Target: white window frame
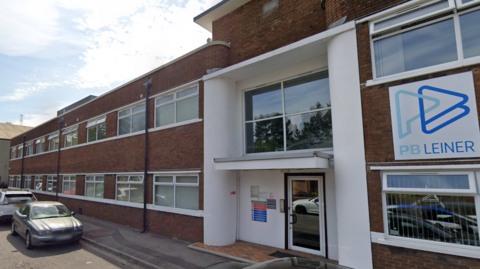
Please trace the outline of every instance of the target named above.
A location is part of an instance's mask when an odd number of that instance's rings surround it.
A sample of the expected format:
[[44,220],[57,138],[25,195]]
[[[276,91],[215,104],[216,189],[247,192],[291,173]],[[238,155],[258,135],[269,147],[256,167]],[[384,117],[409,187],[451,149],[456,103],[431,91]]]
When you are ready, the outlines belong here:
[[[85,187],[84,196],[87,197],[99,199],[104,199],[104,197],[100,198],[97,198],[96,187],[97,184],[103,184],[104,190],[102,191],[105,191],[105,176],[100,174],[96,175],[86,175],[85,178]],[[94,196],[87,196],[87,184],[93,184],[94,186]],[[104,179],[102,180],[97,180],[98,177],[102,177]],[[93,182],[91,179],[90,181],[86,180],[89,178],[93,178]]]
[[455,0],[456,2],[457,7],[460,9],[467,8],[469,7],[480,3],[480,0],[475,0],[464,4],[463,5],[462,0]]
[[[153,205],[157,207],[172,208],[178,209],[181,210],[187,210],[198,211],[196,210],[180,208],[176,207],[177,202],[176,195],[176,186],[189,187],[194,187],[198,188],[199,193],[200,191],[199,176],[199,174],[165,174],[161,173],[163,174],[154,174],[153,177]],[[172,207],[168,207],[159,205],[156,204],[156,186],[158,185],[169,186],[174,186],[173,190],[174,204]],[[196,177],[197,181],[197,183],[177,183],[176,180],[177,177],[183,177],[185,176]],[[169,182],[156,182],[156,177],[173,177],[173,181],[171,183]],[[200,201],[198,201],[198,202],[200,206]],[[199,197],[200,199],[200,194]]]
[[11,160],[16,159],[17,157],[17,149],[18,148],[14,147],[12,148],[11,149]]
[[24,189],[30,190],[32,189],[31,186],[31,182],[32,176],[25,176],[24,179],[25,177],[24,182]]
[[[244,155],[269,155],[281,153],[292,153],[318,151],[320,150],[325,151],[331,150],[334,148],[317,148],[294,150],[287,150],[287,138],[286,133],[287,131],[285,127],[286,117],[295,116],[315,112],[332,110],[332,106],[319,109],[310,110],[288,114],[286,114],[285,107],[284,82],[292,80],[306,76],[312,75],[317,73],[328,72],[328,69],[321,69],[307,74],[295,77],[287,78],[283,79],[267,84],[258,87],[247,89],[242,91],[242,98],[243,102],[242,109],[242,118],[243,150]],[[284,149],[281,151],[260,152],[254,153],[247,153],[247,144],[246,123],[253,123],[268,120],[278,119],[276,118],[283,118],[282,122],[283,134],[283,143]],[[249,91],[253,91],[259,89],[270,86],[276,84],[280,84],[282,103],[282,115],[262,119],[254,120],[246,120],[246,104],[245,93]],[[329,74],[327,78],[331,78]],[[332,130],[332,137],[333,135],[333,128]]]
[[[133,124],[133,116],[138,114],[145,113],[146,113],[146,105],[148,104],[142,103],[141,104],[137,104],[126,109],[119,110],[117,116],[118,114],[117,125],[117,135],[120,136],[128,135],[134,133],[140,132],[144,132],[146,130],[141,130],[134,132],[132,132]],[[129,133],[121,134],[120,133],[120,120],[129,117],[130,117],[130,129]],[[145,109],[136,112],[132,112],[134,108],[140,107],[141,106],[145,106]],[[121,115],[119,114],[125,111],[129,111],[128,115],[120,116]],[[147,129],[147,126],[144,127]]]
[[[461,34],[460,21],[459,17],[462,15],[479,10],[480,6],[466,10],[461,10],[465,7],[474,5],[479,3],[480,0],[478,0],[458,6],[458,0],[448,0],[449,6],[448,8],[431,13],[403,22],[387,27],[377,31],[374,31],[374,24],[390,19],[404,12],[401,10],[394,14],[374,20],[369,23],[370,37],[371,59],[373,75],[373,81],[368,81],[367,86],[373,85],[377,83],[386,82],[423,74],[431,73],[459,67],[466,65],[474,64],[480,62],[480,55],[468,58],[464,58],[463,46]],[[377,72],[376,68],[374,42],[380,40],[403,33],[434,24],[443,21],[452,19],[454,24],[455,40],[457,51],[457,60],[453,61],[406,71],[380,77],[377,77]],[[453,11],[453,14],[446,14],[439,18],[433,19],[411,27],[409,28],[388,33],[389,30],[403,25],[431,17],[449,11]],[[404,4],[407,10],[405,12],[436,3],[442,0],[432,1],[412,7],[411,3]],[[387,32],[384,36],[373,38],[372,35],[385,31]]]
[[[44,137],[37,139],[35,142],[35,154],[37,154],[45,152],[45,137]],[[38,151],[40,145],[41,149],[41,151]]]
[[32,140],[27,142],[26,142],[25,146],[26,148],[25,152],[25,156],[30,156],[34,154],[34,140]]
[[76,193],[76,191],[77,187],[75,190],[75,194],[67,193],[65,193],[65,185],[68,184],[69,188],[69,192],[71,192],[71,183],[75,183],[75,187],[76,185],[76,175],[63,175],[62,178],[62,194],[71,195],[75,195]]
[[[131,201],[131,185],[143,185],[144,179],[144,175],[125,175],[121,174],[123,175],[117,175],[116,178],[115,198],[116,201],[123,202],[134,203],[132,202]],[[120,200],[117,199],[118,191],[118,184],[124,185],[128,185],[129,186],[128,197],[128,201],[124,201]],[[131,177],[139,177],[143,180],[139,181],[130,181]],[[119,181],[119,177],[128,177],[128,180],[126,181]],[[144,194],[145,193],[141,194],[144,195]]]
[[[34,181],[34,186],[33,190],[38,191],[43,191],[43,176],[35,176]],[[41,185],[41,189],[39,190],[37,190],[37,185],[38,183],[42,183]]]
[[[86,127],[87,131],[87,143],[89,143],[93,142],[107,138],[105,133],[105,138],[99,139],[98,138],[98,131],[100,126],[105,125],[105,130],[106,128],[106,116],[101,117],[90,121],[89,120]],[[94,129],[96,130],[95,133],[96,135],[95,140],[91,141],[89,141],[90,137],[89,135],[89,131],[90,129]]]
[[[76,126],[65,129],[63,133],[64,137],[64,148],[70,147],[73,146],[78,145],[78,125]],[[73,144],[73,136],[76,134],[77,141],[76,144]],[[69,137],[72,142],[70,143],[68,143],[68,139]]]
[[16,176],[16,187],[17,189],[21,189],[21,176]]
[[[46,192],[57,192],[53,190],[54,183],[56,183],[56,188],[58,189],[59,185],[58,187],[58,179],[56,175],[55,176],[49,175],[51,176],[47,176],[47,179]],[[52,190],[50,191],[48,190],[50,182],[52,185]]]
[[17,149],[18,154],[18,158],[22,158],[23,156],[24,151],[23,148],[24,148],[23,145],[19,145],[21,146],[18,146],[18,151]]
[[[51,142],[53,141],[54,146],[55,144],[56,143],[52,140],[59,138],[58,139],[60,139],[59,137],[59,133],[58,132],[53,134],[52,134],[48,136],[49,146],[48,151],[52,151],[57,150],[59,149],[57,147],[56,149],[51,147]],[[60,140],[59,140],[58,146],[60,149]]]
[[9,188],[14,188],[15,181],[13,180],[15,180],[15,176],[9,176]]
[[[174,92],[170,92],[167,94],[165,94],[155,98],[155,102],[154,123],[154,128],[161,128],[166,127],[180,123],[198,119],[200,115],[199,116],[199,111],[198,112],[198,117],[196,118],[191,119],[183,121],[177,121],[177,104],[178,102],[199,96],[199,88],[198,84],[193,86],[189,86],[181,89]],[[174,121],[173,123],[161,126],[157,126],[157,108],[169,105],[174,103]],[[177,94],[183,91],[189,90],[195,88],[196,92],[192,94],[183,97],[177,98]],[[157,100],[161,99],[169,96],[173,96],[173,100],[157,105]],[[199,109],[200,104],[200,100],[198,97],[197,108],[198,111]]]
[[[452,243],[440,242],[428,240],[390,235],[389,230],[387,207],[387,201],[386,194],[427,194],[434,193],[440,195],[465,196],[474,197],[477,216],[480,214],[480,193],[477,191],[475,173],[472,171],[453,171],[431,172],[410,172],[406,171],[404,172],[381,172],[382,184],[382,210],[384,229],[384,237],[386,241],[404,243],[417,245],[417,247],[421,245],[425,247],[426,250],[433,247],[445,247],[453,249],[465,249],[477,251],[480,256],[480,247],[475,246],[463,245]],[[390,175],[450,175],[467,175],[470,188],[469,190],[449,189],[435,189],[432,192],[430,189],[406,188],[387,188],[387,177]]]

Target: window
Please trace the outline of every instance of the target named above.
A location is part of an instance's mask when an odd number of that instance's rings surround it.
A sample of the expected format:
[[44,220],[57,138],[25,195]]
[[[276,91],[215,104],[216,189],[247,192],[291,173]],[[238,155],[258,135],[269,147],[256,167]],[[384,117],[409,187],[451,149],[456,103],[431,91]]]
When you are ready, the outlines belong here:
[[144,193],[143,176],[117,176],[117,185],[116,200],[121,201],[139,203],[144,203]]
[[18,158],[22,158],[23,156],[23,151],[24,153],[23,146],[24,145],[22,145],[18,147]]
[[87,176],[85,182],[86,180],[86,187],[85,196],[89,197],[98,198],[104,198],[104,176]]
[[33,155],[34,146],[33,143],[35,141],[31,141],[27,142],[25,146],[26,146],[25,156],[28,156]]
[[9,187],[12,187],[13,189],[14,185],[14,180],[15,180],[14,176],[10,176],[9,181]]
[[70,147],[76,145],[78,145],[78,126],[74,126],[76,127],[73,127],[65,129],[64,133],[65,137],[65,147]]
[[43,189],[42,184],[43,186],[43,176],[35,176],[35,178],[34,185],[35,183],[34,189],[37,191],[42,191]]
[[62,190],[64,194],[68,194],[75,195],[76,193],[76,176],[63,176],[63,186]]
[[284,151],[333,147],[332,135],[331,109],[328,72],[324,71],[310,75],[245,92],[245,113],[246,153]]
[[135,107],[120,111],[118,115],[119,119],[118,118],[119,124],[119,135],[127,134],[139,131],[145,130],[145,104],[140,105]]
[[17,147],[11,149],[11,159],[15,159],[17,157],[16,152],[16,148]]
[[49,143],[49,151],[58,150],[59,146],[59,133],[58,133],[51,135],[48,137]]
[[198,87],[196,86],[191,88],[190,88],[162,97],[155,100],[156,107],[155,114],[155,127],[159,127],[181,122],[198,118],[199,114],[199,106]]
[[21,176],[17,176],[16,179],[16,188],[20,189],[21,187]]
[[195,210],[199,210],[199,190],[198,175],[163,175],[161,176],[155,176],[154,185],[154,204],[156,205],[168,207]]
[[25,176],[25,183],[24,188],[30,190],[31,188],[31,176]]
[[57,176],[47,176],[47,187],[46,191],[49,192],[57,192]]
[[100,140],[106,138],[106,125],[105,120],[106,122],[106,116],[104,116],[104,117],[90,121],[87,124],[87,142],[90,142]]
[[480,21],[480,10],[477,8],[473,10],[457,11],[453,3],[448,1],[436,1],[420,5],[415,9],[405,12],[398,12],[394,15],[371,23],[370,29],[373,46],[373,55],[375,78],[383,77],[413,70],[449,63],[457,62],[464,59],[480,56],[480,31],[477,26]]
[[389,239],[406,238],[431,244],[440,242],[450,244],[455,247],[459,245],[480,246],[475,200],[478,195],[473,173],[453,173],[446,172],[427,174],[385,173],[383,177],[385,230]]
[[40,138],[42,139],[37,139],[35,143],[36,145],[36,154],[44,152],[45,148],[45,138]]

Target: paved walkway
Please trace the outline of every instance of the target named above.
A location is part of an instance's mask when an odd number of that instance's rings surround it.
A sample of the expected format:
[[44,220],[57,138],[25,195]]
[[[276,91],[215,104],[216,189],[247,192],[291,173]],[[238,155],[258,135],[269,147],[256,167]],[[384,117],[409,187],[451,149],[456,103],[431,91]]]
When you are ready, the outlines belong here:
[[183,268],[190,269],[200,269],[217,264],[226,263],[231,261],[221,257],[198,251],[188,248],[189,243],[184,241],[172,239],[154,234],[146,233],[142,234],[134,229],[82,215],[75,215],[84,225],[84,232],[83,239],[88,242],[92,243],[105,250],[121,256],[126,259],[135,261],[144,267],[149,268],[179,269]]

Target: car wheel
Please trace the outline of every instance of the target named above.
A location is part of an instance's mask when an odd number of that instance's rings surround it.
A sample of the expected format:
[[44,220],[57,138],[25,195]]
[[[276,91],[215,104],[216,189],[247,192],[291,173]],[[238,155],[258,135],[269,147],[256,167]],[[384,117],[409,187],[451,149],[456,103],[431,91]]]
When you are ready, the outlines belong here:
[[31,243],[31,237],[30,232],[27,231],[26,234],[25,238],[26,240],[26,244],[25,242],[26,249],[30,249],[29,250],[33,248],[33,247]]
[[295,212],[299,214],[305,214],[306,212],[306,208],[304,206],[298,205],[300,206],[295,207]]
[[15,223],[12,219],[11,231],[11,235],[14,236],[18,235],[18,234],[15,229]]

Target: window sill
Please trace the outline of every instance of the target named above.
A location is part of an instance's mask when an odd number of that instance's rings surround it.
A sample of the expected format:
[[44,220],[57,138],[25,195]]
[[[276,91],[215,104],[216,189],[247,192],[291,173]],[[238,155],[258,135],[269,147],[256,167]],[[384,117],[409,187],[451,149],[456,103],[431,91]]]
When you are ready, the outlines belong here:
[[191,120],[185,121],[168,125],[159,127],[151,128],[150,127],[149,132],[153,132],[163,130],[177,127],[181,126],[195,123],[204,121],[202,120],[204,119],[193,119]]
[[424,68],[410,71],[392,75],[381,78],[370,80],[367,81],[365,85],[368,87],[391,82],[408,78],[429,74],[449,70],[464,67],[480,63],[480,56],[469,58],[462,60],[443,64]]
[[[422,240],[415,239],[401,238],[386,238],[384,233],[371,232],[371,242],[383,245],[412,249],[437,253],[473,258],[478,259],[480,258],[480,247],[464,246],[456,244],[440,243],[441,242],[428,241],[428,243],[422,242]],[[452,245],[456,247],[450,246]]]

